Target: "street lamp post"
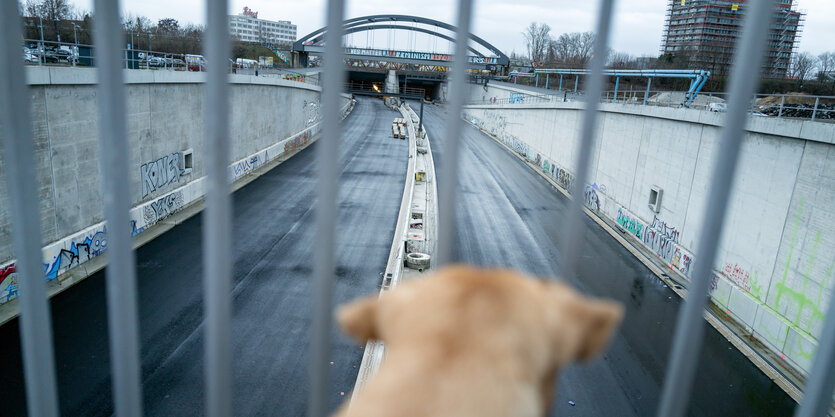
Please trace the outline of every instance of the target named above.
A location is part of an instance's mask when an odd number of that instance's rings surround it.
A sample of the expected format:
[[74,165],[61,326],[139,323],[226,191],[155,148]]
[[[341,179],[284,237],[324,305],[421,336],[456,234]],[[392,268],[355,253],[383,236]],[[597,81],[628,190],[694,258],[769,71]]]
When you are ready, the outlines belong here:
[[72,66],[75,67],[78,60],[79,54],[78,42],[77,35],[77,31],[78,25],[74,22],[72,23],[73,27],[74,41],[75,44],[72,58]]
[[43,65],[44,61],[45,61],[44,52],[44,43],[43,26],[42,17],[39,16],[39,27],[40,33],[39,56],[39,65]]
[[57,16],[54,19],[55,24],[55,28],[57,40],[57,41],[60,45],[61,40],[59,28],[59,20]]

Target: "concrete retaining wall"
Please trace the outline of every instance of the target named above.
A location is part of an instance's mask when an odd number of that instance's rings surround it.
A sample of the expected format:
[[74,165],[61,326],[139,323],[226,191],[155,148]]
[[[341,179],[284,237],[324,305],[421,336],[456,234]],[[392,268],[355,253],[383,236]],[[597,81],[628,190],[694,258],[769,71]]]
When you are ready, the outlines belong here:
[[[732,193],[711,286],[713,301],[789,364],[805,373],[809,370],[832,294],[835,253],[835,124],[763,118],[752,118],[748,125]],[[696,110],[612,104],[603,104],[597,125],[598,143],[593,152],[590,183],[581,188],[587,206],[620,225],[685,279],[689,279],[704,218],[704,209],[724,115]],[[506,143],[566,187],[574,181],[582,103],[475,105],[465,108],[465,119]],[[652,187],[664,190],[658,214],[648,204]],[[493,86],[486,93],[509,94],[515,91]],[[484,87],[475,85],[473,95],[480,97]]]
[[[99,163],[99,151],[95,69],[35,67],[27,67],[27,77],[30,87],[41,225],[44,244],[44,275],[50,280],[102,253],[107,247],[107,226],[104,222],[101,183],[102,172]],[[127,104],[127,125],[130,154],[128,167],[132,208],[130,224],[119,227],[130,227],[134,235],[141,233],[166,217],[201,199],[204,193],[204,154],[203,73],[156,71],[125,71]],[[269,161],[303,146],[318,133],[320,125],[320,87],[274,78],[232,75],[230,114],[232,163],[229,168],[230,181],[236,181]],[[11,237],[9,201],[4,173],[0,170],[0,304],[16,297],[17,285]],[[5,157],[0,150],[0,166]]]

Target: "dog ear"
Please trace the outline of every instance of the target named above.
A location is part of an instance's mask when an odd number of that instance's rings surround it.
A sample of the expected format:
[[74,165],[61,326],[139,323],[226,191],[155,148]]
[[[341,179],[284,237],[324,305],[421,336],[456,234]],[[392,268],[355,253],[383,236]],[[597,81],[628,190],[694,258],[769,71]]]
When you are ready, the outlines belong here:
[[360,342],[366,342],[371,339],[378,339],[377,323],[376,316],[379,303],[379,299],[376,295],[360,299],[340,307],[337,314],[337,318],[344,332]]
[[584,328],[582,332],[583,338],[577,352],[577,358],[581,360],[590,360],[596,356],[605,349],[621,321],[623,317],[623,308],[621,304],[615,302],[602,300],[583,299],[578,303],[581,323]]

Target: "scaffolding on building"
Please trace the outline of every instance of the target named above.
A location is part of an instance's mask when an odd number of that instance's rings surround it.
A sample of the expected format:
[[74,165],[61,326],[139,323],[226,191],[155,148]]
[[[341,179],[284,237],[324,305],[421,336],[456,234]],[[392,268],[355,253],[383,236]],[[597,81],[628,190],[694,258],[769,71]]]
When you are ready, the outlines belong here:
[[[745,0],[669,0],[666,10],[664,29],[665,34],[660,53],[683,57],[691,68],[706,69],[717,75],[727,75],[732,61],[736,41],[739,36],[743,18],[747,9]],[[788,75],[792,58],[795,54],[805,18],[805,11],[798,10],[794,0],[781,0],[775,10],[769,33],[769,48],[762,72],[764,76],[772,78],[782,78]]]

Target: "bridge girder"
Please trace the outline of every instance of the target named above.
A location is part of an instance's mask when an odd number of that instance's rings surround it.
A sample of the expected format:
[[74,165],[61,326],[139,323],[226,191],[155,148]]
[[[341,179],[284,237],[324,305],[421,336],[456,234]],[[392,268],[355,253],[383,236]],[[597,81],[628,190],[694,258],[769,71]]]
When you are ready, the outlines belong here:
[[[443,33],[424,28],[413,27],[393,24],[385,25],[386,22],[410,22],[433,26],[453,32],[457,31],[455,26],[436,20],[417,16],[386,14],[365,16],[344,20],[343,25],[344,33],[352,33],[382,29],[402,29],[426,33],[450,41],[455,39]],[[483,61],[485,66],[491,64],[507,67],[510,59],[500,50],[480,37],[470,33],[469,39],[495,54],[496,58],[486,57],[468,45],[469,49],[477,54],[475,58],[477,62],[473,62],[474,57],[470,57],[470,65],[479,65],[479,61]],[[307,55],[320,53],[321,47],[327,27],[322,27],[297,40],[293,45],[293,50],[306,58]],[[430,60],[411,59],[410,63],[434,64]],[[365,58],[360,56],[356,58]]]

